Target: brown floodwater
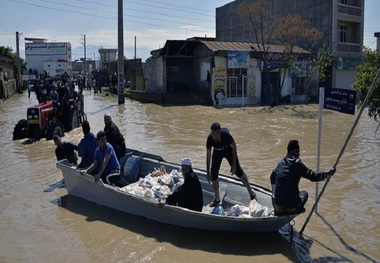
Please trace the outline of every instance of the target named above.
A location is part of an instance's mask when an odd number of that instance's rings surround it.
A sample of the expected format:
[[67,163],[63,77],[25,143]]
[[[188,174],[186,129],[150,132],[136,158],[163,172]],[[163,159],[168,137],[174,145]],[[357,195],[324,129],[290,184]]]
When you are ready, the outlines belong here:
[[[315,184],[302,179],[300,187],[309,191],[310,197],[306,206],[307,212],[295,218],[293,239],[291,243],[287,225],[277,233],[225,233],[194,230],[166,225],[97,205],[79,198],[68,196],[65,188],[58,188],[50,192],[43,192],[46,188],[62,179],[61,173],[55,166],[55,144],[51,141],[41,140],[32,144],[23,144],[24,140],[12,141],[13,129],[18,120],[26,117],[26,108],[36,103],[34,93],[29,99],[26,93],[13,97],[0,104],[1,157],[0,196],[0,262],[160,262],[379,262],[380,258],[380,205],[380,132],[376,133],[377,123],[368,117],[365,110],[337,167],[337,173],[332,177],[318,206],[318,214],[313,214],[302,236],[299,233],[315,200]],[[301,147],[301,157],[304,163],[311,168],[316,169],[318,136],[318,105],[285,106],[276,108],[256,107],[217,109],[204,106],[175,106],[169,107],[141,103],[127,99],[123,105],[117,105],[117,98],[106,99],[85,90],[85,110],[94,133],[103,128],[103,114],[109,112],[125,137],[127,147],[150,152],[161,156],[168,161],[177,162],[184,156],[192,157],[195,167],[204,169],[206,156],[205,142],[212,122],[217,121],[229,129],[237,144],[240,161],[251,182],[270,188],[269,176],[277,161],[285,155],[287,142],[291,139],[299,139]],[[320,168],[326,170],[333,166],[356,117],[326,110],[323,111]],[[78,144],[83,132],[78,128],[65,135],[64,139]],[[228,166],[225,160],[222,166],[222,173],[228,173]]]

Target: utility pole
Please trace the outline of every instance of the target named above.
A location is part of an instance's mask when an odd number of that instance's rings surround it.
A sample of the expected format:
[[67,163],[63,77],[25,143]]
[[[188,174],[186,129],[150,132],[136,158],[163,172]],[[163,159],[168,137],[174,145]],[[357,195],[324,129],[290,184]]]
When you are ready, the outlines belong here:
[[119,88],[118,97],[118,104],[124,104],[125,102],[125,97],[124,90],[125,86],[124,79],[124,44],[123,37],[124,39],[123,30],[123,0],[118,0],[118,90]]
[[19,35],[20,35],[18,31],[16,33],[16,40],[17,64],[17,70],[18,74],[17,81],[16,86],[17,84],[17,90],[20,95],[22,93],[21,84],[22,84],[21,77],[21,66],[20,59],[19,42]]
[[81,36],[84,38],[82,38],[83,42],[82,43],[84,46],[84,56],[83,67],[84,75],[85,79],[87,76],[86,61],[86,36],[85,34]]
[[134,59],[138,58],[136,56],[136,41],[137,43],[136,39],[136,35],[134,38]]

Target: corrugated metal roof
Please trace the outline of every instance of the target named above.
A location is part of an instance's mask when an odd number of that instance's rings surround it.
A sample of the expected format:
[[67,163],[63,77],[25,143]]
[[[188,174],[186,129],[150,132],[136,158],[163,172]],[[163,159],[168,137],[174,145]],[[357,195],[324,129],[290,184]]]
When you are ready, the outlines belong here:
[[[201,40],[200,42],[204,44],[208,48],[214,52],[219,51],[226,51],[230,50],[239,51],[255,51],[260,52],[260,48],[259,50],[257,43],[233,42],[227,42],[211,41],[207,41]],[[269,52],[277,52],[281,53],[284,52],[285,46],[283,45],[271,45],[269,48]],[[299,47],[294,47],[294,52],[297,53],[309,53],[309,52]]]

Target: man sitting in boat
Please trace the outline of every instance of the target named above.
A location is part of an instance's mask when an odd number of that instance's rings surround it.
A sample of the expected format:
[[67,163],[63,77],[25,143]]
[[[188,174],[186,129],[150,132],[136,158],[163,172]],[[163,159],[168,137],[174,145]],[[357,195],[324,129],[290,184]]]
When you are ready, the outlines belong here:
[[299,184],[301,177],[308,179],[313,182],[325,180],[327,177],[335,174],[336,170],[335,168],[331,168],[328,172],[321,172],[317,173],[308,168],[304,165],[299,157],[300,155],[300,147],[297,140],[291,140],[288,144],[286,157],[280,160],[277,166],[273,171],[270,178],[272,187],[272,199],[274,210],[276,215],[282,215],[287,214],[300,213],[304,211],[304,207],[308,198],[308,193],[304,190],[299,192]]
[[[120,165],[112,145],[107,142],[105,132],[102,130],[97,133],[98,148],[97,146],[94,156],[94,162],[85,170],[80,172],[83,174],[86,173],[91,175],[94,170],[96,174],[94,175],[95,181],[102,180],[102,182],[112,185],[117,185],[119,180],[120,174]],[[100,165],[99,169],[96,168]]]
[[201,212],[203,207],[203,199],[202,188],[197,175],[193,171],[192,166],[192,162],[190,158],[181,158],[181,164],[182,168],[181,168],[184,178],[184,183],[180,186],[171,194],[167,198],[160,201],[157,206],[161,208],[166,204],[173,205],[177,205],[192,210]]
[[93,163],[94,159],[94,154],[98,144],[97,140],[95,136],[90,130],[90,125],[88,121],[84,120],[82,124],[82,129],[84,136],[81,140],[78,145],[78,154],[80,158],[81,156],[81,161],[79,165],[77,167],[82,169],[87,168]]

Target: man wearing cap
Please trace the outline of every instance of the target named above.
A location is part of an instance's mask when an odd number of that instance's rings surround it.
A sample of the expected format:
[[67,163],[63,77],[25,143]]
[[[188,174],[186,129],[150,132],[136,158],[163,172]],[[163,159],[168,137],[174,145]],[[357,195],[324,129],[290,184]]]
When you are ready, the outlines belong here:
[[98,144],[97,140],[95,136],[91,131],[90,133],[90,125],[89,123],[86,119],[82,124],[82,129],[84,136],[81,140],[78,145],[78,154],[80,158],[81,156],[81,161],[79,165],[78,164],[78,168],[86,168],[90,166],[93,163],[94,159],[94,154]]
[[176,205],[192,210],[201,212],[203,207],[203,196],[202,189],[201,185],[197,176],[193,171],[192,166],[192,162],[190,158],[181,158],[181,164],[182,168],[181,168],[184,178],[184,182],[182,185],[175,189],[176,190],[165,199],[160,201],[157,206],[161,208],[166,204],[172,205]]
[[69,163],[76,165],[77,165],[77,162],[78,158],[76,152],[75,154],[75,149],[76,151],[78,150],[78,146],[70,142],[62,142],[60,136],[56,135],[54,135],[53,139],[54,143],[57,147],[56,146],[55,152],[57,160],[58,161],[65,159],[67,159]]
[[[231,175],[236,174],[236,175],[247,189],[251,200],[255,199],[256,195],[251,188],[247,176],[244,172],[240,165],[237,154],[237,149],[236,144],[233,137],[229,132],[227,128],[222,128],[218,122],[214,122],[211,126],[211,131],[207,138],[206,145],[207,152],[206,161],[206,166],[207,176],[208,182],[212,182],[215,197],[209,205],[210,207],[214,207],[220,203],[219,184],[218,176],[222,160],[226,158],[231,167]],[[210,174],[210,170],[211,150],[213,147],[212,155],[211,172]]]
[[305,166],[299,157],[300,155],[300,147],[297,140],[292,140],[288,142],[287,150],[287,154],[284,158],[280,160],[277,166],[272,172],[270,177],[272,188],[272,201],[276,215],[280,215],[296,213],[300,213],[304,211],[304,205],[306,204],[308,197],[308,193],[304,190],[299,192],[299,184],[301,177],[308,179],[313,182],[322,181],[326,179],[327,177],[335,174],[336,170],[335,168],[331,168],[328,172],[321,172],[317,173]]

